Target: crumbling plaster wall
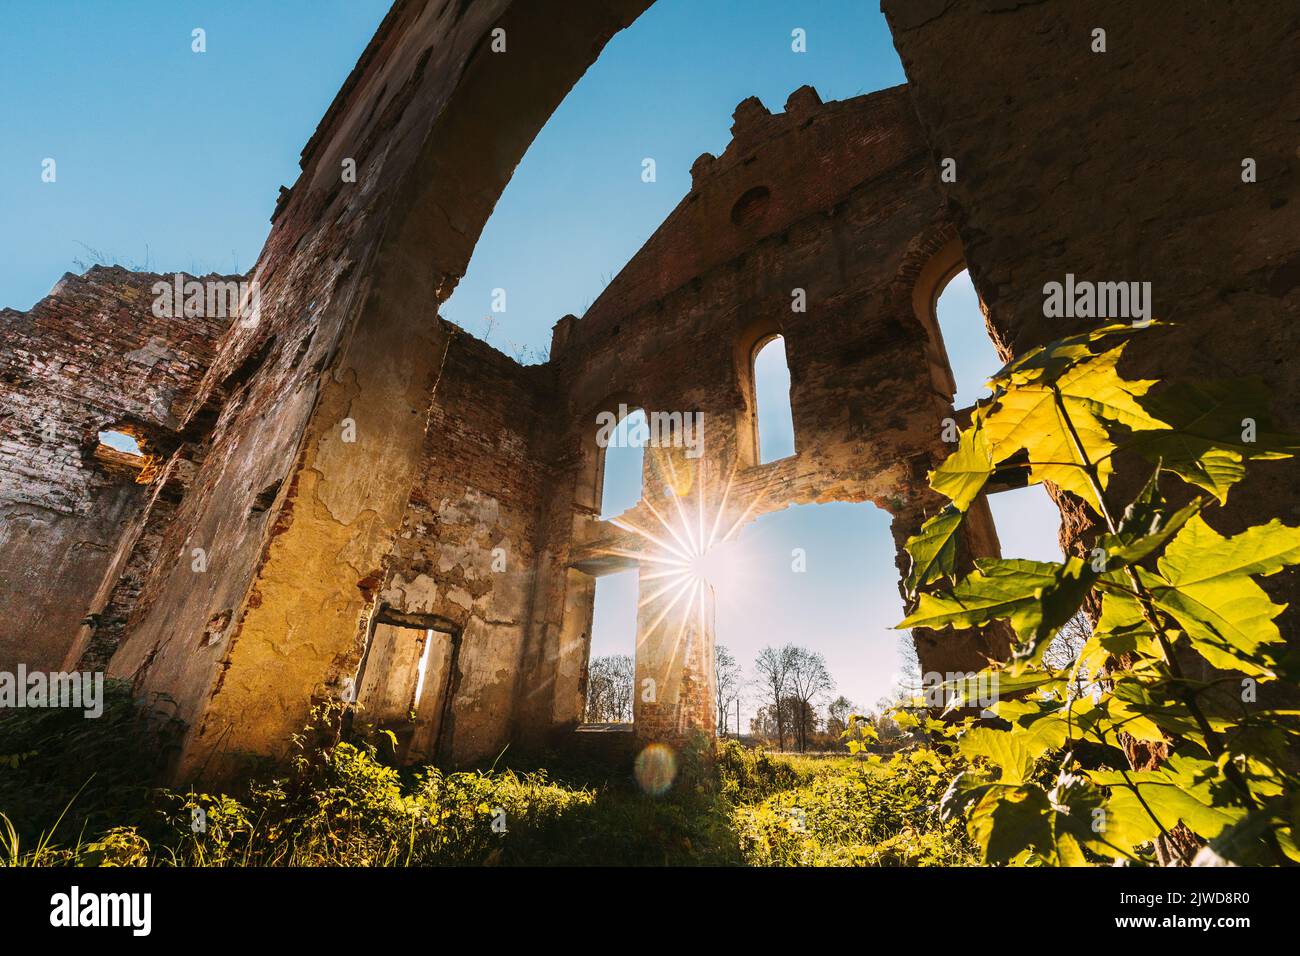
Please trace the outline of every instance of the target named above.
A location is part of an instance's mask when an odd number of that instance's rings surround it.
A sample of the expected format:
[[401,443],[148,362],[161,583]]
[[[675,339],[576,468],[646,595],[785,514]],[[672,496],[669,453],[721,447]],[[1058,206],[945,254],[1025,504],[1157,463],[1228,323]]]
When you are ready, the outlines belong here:
[[[1058,0],[883,0],[884,7],[936,165],[945,157],[956,159],[957,182],[941,184],[962,238],[972,277],[1003,345],[1017,352],[1095,324],[1095,320],[1048,319],[1043,314],[1043,285],[1072,273],[1081,280],[1151,281],[1155,318],[1177,324],[1145,335],[1128,350],[1122,372],[1135,377],[1206,379],[1260,376],[1273,400],[1255,416],[1262,421],[1271,415],[1290,432],[1300,430],[1300,94],[1300,8],[1293,3],[1226,0],[1210,4],[1158,4],[1105,0],[1084,4]],[[1276,515],[1292,525],[1300,518],[1300,460],[1255,462],[1224,508],[1208,508],[1206,519],[1225,535]],[[1292,568],[1262,582],[1275,597],[1293,606],[1278,621],[1289,641],[1300,641],[1300,575]],[[1066,500],[1063,543],[1077,551],[1095,530],[1095,519],[1079,502]],[[1117,499],[1132,491],[1144,473],[1121,461],[1113,483]],[[1243,182],[1243,160],[1255,160],[1258,181]],[[1096,29],[1105,30],[1106,53],[1092,51]]]
[[[94,599],[113,563],[120,543],[154,493],[124,455],[96,454],[99,431],[132,431],[145,452],[165,459],[179,441],[180,417],[216,354],[216,343],[233,319],[218,317],[156,317],[152,285],[174,278],[95,265],[84,276],[65,275],[51,293],[28,312],[0,309],[0,596],[0,670],[12,671],[20,661],[32,669],[54,669],[63,664],[76,639],[82,619],[97,610]],[[238,277],[210,277],[225,282]]]
[[[439,695],[447,685],[455,689],[437,757],[462,763],[496,755],[510,741],[516,694],[532,694],[528,674],[520,674],[521,653],[531,608],[540,510],[550,472],[541,448],[555,408],[551,368],[521,365],[466,333],[444,323],[450,343],[439,374],[420,470],[401,528],[385,564],[385,584],[376,599],[379,604],[407,614],[434,615],[461,628],[461,645],[453,681],[448,685],[440,671],[426,676],[426,694]],[[409,757],[432,759],[433,732],[415,738]],[[440,698],[423,706],[432,728],[440,718],[444,703]]]
[[[436,319],[437,302],[449,295],[497,198],[536,132],[609,38],[648,6],[648,0],[576,0],[557,19],[553,5],[532,0],[398,0],[305,149],[302,175],[278,206],[272,232],[251,277],[261,285],[262,322],[230,336],[205,386],[210,390],[241,368],[238,390],[220,409],[202,465],[177,513],[173,532],[187,546],[207,549],[206,572],[177,561],[160,563],[144,587],[152,600],[111,662],[110,673],[135,676],[143,693],[168,693],[188,727],[175,771],[179,777],[235,773],[245,755],[283,755],[316,700],[332,697],[361,659],[358,625],[406,511],[418,475],[434,391],[449,333]],[[496,54],[485,41],[493,28],[506,30],[510,53]],[[357,182],[343,180],[344,160],[356,160]],[[356,441],[343,440],[350,421]]]

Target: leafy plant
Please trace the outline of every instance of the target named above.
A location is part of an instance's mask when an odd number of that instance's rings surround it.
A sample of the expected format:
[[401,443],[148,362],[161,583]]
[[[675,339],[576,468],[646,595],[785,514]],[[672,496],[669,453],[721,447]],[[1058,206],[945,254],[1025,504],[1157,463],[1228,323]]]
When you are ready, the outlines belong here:
[[[1300,791],[1294,756],[1300,737],[1300,711],[1253,706],[1256,683],[1296,684],[1296,673],[1274,619],[1282,612],[1255,580],[1300,562],[1300,529],[1273,520],[1225,538],[1203,516],[1225,502],[1251,460],[1290,458],[1300,443],[1271,429],[1266,418],[1267,394],[1259,382],[1175,384],[1153,393],[1154,381],[1125,379],[1116,368],[1135,327],[1114,325],[1039,347],[1005,367],[989,382],[994,394],[976,409],[953,454],[930,475],[931,486],[951,501],[906,544],[913,562],[906,583],[910,612],[899,628],[976,628],[1001,619],[1016,635],[1009,659],[991,664],[978,681],[954,681],[948,688],[953,707],[971,704],[969,686],[996,687],[996,727],[965,719],[956,744],[972,764],[955,777],[943,801],[947,815],[961,814],[987,862],[1073,864],[1103,860],[1149,861],[1153,842],[1181,825],[1193,833],[1205,861],[1285,864],[1300,860],[1294,834]],[[970,574],[958,576],[959,535],[972,505],[996,471],[1019,467],[1029,483],[1047,482],[1083,500],[1096,515],[1101,529],[1090,552],[1058,562],[979,558]],[[1053,667],[1043,656],[1053,637],[1081,608],[1101,608],[1092,634],[1069,668]],[[1116,507],[1111,481],[1118,457],[1153,465],[1149,479],[1126,508]],[[1121,753],[1136,739],[1168,755],[1156,766],[1131,769]],[[1089,695],[1077,692],[1084,672],[1097,676]],[[1090,746],[1105,757],[1084,762],[1081,755]]]
[[[568,766],[563,783],[528,763],[510,770],[494,766],[482,772],[445,772],[435,767],[397,770],[380,759],[384,735],[341,740],[327,707],[295,738],[291,763],[251,777],[232,793],[175,792],[138,783],[129,801],[117,789],[107,764],[78,768],[78,774],[102,771],[37,819],[24,806],[20,828],[0,811],[0,866],[335,866],[524,865],[942,865],[972,863],[974,851],[959,825],[939,819],[939,802],[950,776],[966,763],[953,746],[867,759],[773,755],[724,740],[714,761],[711,742],[701,735],[680,749],[677,785],[665,795],[644,794],[624,767],[603,763]],[[56,740],[65,752],[87,754],[82,737],[104,743],[100,729],[85,721],[67,727]],[[116,726],[122,746],[134,741],[140,722],[124,719]],[[26,728],[53,743],[42,721]],[[26,746],[14,724],[9,741]]]
[[780,759],[761,750],[747,747],[734,739],[718,741],[716,760],[721,792],[724,797],[737,803],[760,800],[780,791],[795,787],[812,778],[810,774],[800,772],[789,759]]

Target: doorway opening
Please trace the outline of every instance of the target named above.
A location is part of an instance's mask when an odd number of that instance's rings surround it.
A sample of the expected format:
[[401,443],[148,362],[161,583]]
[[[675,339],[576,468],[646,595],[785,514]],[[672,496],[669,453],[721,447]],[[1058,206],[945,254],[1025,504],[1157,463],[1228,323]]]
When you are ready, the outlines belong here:
[[460,628],[434,615],[404,614],[382,606],[372,618],[370,637],[353,683],[349,720],[350,728],[364,732],[385,732],[393,734],[395,756],[400,763],[416,757],[437,762],[450,733],[449,715],[459,679]]

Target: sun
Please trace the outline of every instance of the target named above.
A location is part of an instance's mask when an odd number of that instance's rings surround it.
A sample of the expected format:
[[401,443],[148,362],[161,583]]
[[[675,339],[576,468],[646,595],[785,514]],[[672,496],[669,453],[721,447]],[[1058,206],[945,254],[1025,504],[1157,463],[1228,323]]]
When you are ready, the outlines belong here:
[[[642,527],[622,516],[610,520],[613,525],[638,536],[647,545],[642,550],[606,549],[603,553],[636,559],[651,568],[640,575],[644,593],[638,604],[639,610],[662,599],[664,604],[646,630],[646,637],[653,635],[675,609],[682,605],[678,638],[689,622],[697,619],[701,632],[705,631],[705,617],[715,590],[733,594],[743,583],[745,561],[736,535],[762,499],[756,496],[730,523],[726,523],[735,475],[734,468],[728,477],[715,504],[710,494],[703,460],[698,466],[699,481],[681,481],[670,457],[666,457],[665,498],[672,506],[666,515],[647,495],[641,502],[656,522],[650,527]],[[678,490],[683,488],[695,490],[689,498]]]

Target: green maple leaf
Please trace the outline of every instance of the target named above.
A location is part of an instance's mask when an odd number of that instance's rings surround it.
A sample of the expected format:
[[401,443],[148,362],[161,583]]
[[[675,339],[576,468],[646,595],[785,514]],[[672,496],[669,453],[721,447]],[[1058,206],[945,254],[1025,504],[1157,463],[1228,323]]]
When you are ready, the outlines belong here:
[[[984,672],[998,677],[995,711],[1011,728],[969,727],[957,740],[961,754],[998,767],[996,780],[982,769],[959,776],[943,799],[945,808],[971,808],[967,828],[990,862],[1085,864],[1089,853],[1125,857],[1181,821],[1233,859],[1253,860],[1262,826],[1272,827],[1283,852],[1300,857],[1286,825],[1300,820],[1300,799],[1271,810],[1268,818],[1246,819],[1248,801],[1229,786],[1224,768],[1231,760],[1257,799],[1280,801],[1298,789],[1287,758],[1300,733],[1283,725],[1284,711],[1239,713],[1235,702],[1206,694],[1193,706],[1188,695],[1211,686],[1171,672],[1163,641],[1183,638],[1211,664],[1258,677],[1291,679],[1275,619],[1285,608],[1270,600],[1255,578],[1300,563],[1300,530],[1274,521],[1229,538],[1213,531],[1199,514],[1210,499],[1199,496],[1175,511],[1159,492],[1163,469],[1223,500],[1251,459],[1286,458],[1300,450],[1300,440],[1274,433],[1265,418],[1269,396],[1260,387],[1206,383],[1174,385],[1151,397],[1152,382],[1123,380],[1117,368],[1124,346],[1112,347],[1115,337],[1134,333],[1132,326],[1112,326],[1052,343],[1009,364],[993,378],[994,400],[979,407],[953,455],[931,474],[931,485],[954,502],[906,543],[913,562],[905,587],[917,605],[899,627],[977,628],[993,620],[1008,620],[1021,639],[1010,661]],[[1060,564],[986,558],[947,591],[921,592],[928,584],[954,576],[963,516],[999,467],[1024,466],[1032,483],[1050,481],[1102,511],[1097,495],[1108,486],[1117,439],[1156,460],[1156,470],[1113,532],[1098,539],[1108,564],[1100,572],[1079,556]],[[1029,781],[1035,764],[1047,752],[1087,738],[1115,747],[1122,733],[1147,741],[1173,741],[1177,751],[1156,770],[1124,773],[1091,772],[1091,781],[1067,770],[1050,793]],[[1095,589],[1103,598],[1100,619],[1078,658],[1077,669],[1094,676],[1109,662],[1108,680],[1100,693],[1070,700],[1065,675],[1042,665],[1042,648]],[[1221,751],[1218,762],[1189,755]]]
[[971,628],[995,619],[1008,619],[1019,633],[1033,634],[1042,619],[1042,607],[1037,595],[1040,590],[1054,583],[1060,565],[1017,559],[982,559],[977,562],[977,570],[965,578],[951,591],[921,594],[915,611],[895,627],[902,629],[916,627],[939,628],[948,627]]
[[1028,457],[1030,484],[1048,480],[1082,498],[1100,511],[1100,505],[1084,466],[1089,462],[1095,463],[1100,486],[1105,489],[1112,469],[1109,454],[1113,446],[1104,425],[1085,407],[1070,411],[1072,433],[1057,403],[1056,393],[1049,386],[1027,385],[999,395],[995,404],[985,416],[985,424],[994,460],[1002,462],[1024,451]]
[[1113,324],[1052,342],[1033,349],[1010,362],[995,374],[989,382],[990,386],[1015,386],[1034,382],[1051,383],[1079,363],[1097,353],[1099,344],[1111,338],[1133,334],[1139,330],[1130,324]]
[[1053,812],[1046,793],[1038,786],[1004,786],[994,785],[987,790],[971,812],[966,827],[972,839],[981,849],[986,862],[1006,862],[1029,850],[1052,854],[1054,842],[1050,819]]
[[[1246,816],[1246,809],[1225,804],[1222,794],[1228,785],[1212,762],[1174,754],[1158,769],[1146,771],[1091,771],[1087,774],[1095,784],[1113,787],[1109,804],[1136,826],[1138,835],[1144,842],[1159,835],[1161,825],[1167,832],[1181,821],[1202,838],[1210,840]],[[1151,817],[1153,813],[1160,826]]]
[[1110,459],[1114,446],[1107,422],[1131,432],[1168,427],[1150,415],[1138,400],[1155,382],[1123,379],[1115,368],[1123,350],[1122,346],[1064,368],[1050,382],[1043,376],[998,392],[995,403],[981,415],[994,462],[1002,462],[1022,452],[1028,454],[1031,484],[1048,480],[1088,501],[1097,512],[1102,510],[1086,467],[1091,465],[1102,490],[1107,486],[1113,467]]
[[1030,643],[1020,657],[1040,654],[1046,643],[1043,639],[1050,636],[1076,612],[1096,576],[1080,558],[1072,557],[1064,564],[1016,559],[978,559],[975,570],[949,591],[920,594],[916,610],[895,627],[902,629],[921,627],[939,629],[950,626],[962,629],[975,627],[996,619],[1007,619],[1021,639]]
[[969,759],[983,756],[1002,771],[998,783],[1018,786],[1027,782],[1037,756],[1025,743],[1020,736],[1004,731],[978,726],[966,730],[957,741],[961,753]]
[[959,531],[963,522],[964,514],[954,506],[949,506],[923,524],[918,534],[907,541],[906,549],[912,560],[908,575],[904,583],[905,592],[909,595],[915,594],[918,589],[942,577],[955,575]]
[[1135,847],[1149,840],[1150,829],[1153,825],[1149,817],[1135,801],[1130,806],[1110,799],[1087,778],[1077,774],[1062,773],[1049,794],[1050,805],[1056,812],[1052,818],[1053,829],[1061,864],[1077,866],[1080,861],[1071,863],[1067,848],[1072,841],[1100,855],[1113,858],[1131,854]]
[[1116,533],[1103,535],[1098,542],[1109,561],[1113,559],[1129,564],[1138,562],[1167,543],[1204,505],[1208,499],[1199,496],[1170,515],[1166,501],[1159,491],[1158,484],[1161,469],[1158,465],[1139,496],[1125,510]]
[[1067,704],[1056,698],[1022,697],[1014,700],[1000,700],[993,708],[998,717],[1011,724],[1013,733],[1035,759],[1050,750],[1060,748],[1072,737],[1079,739],[1095,723],[1099,715],[1098,709],[1089,697]]
[[[1160,460],[1165,468],[1214,495],[1221,503],[1226,502],[1230,488],[1245,476],[1245,461],[1288,458],[1300,449],[1300,442],[1293,436],[1273,432],[1269,418],[1270,395],[1260,380],[1237,381],[1175,382],[1156,396],[1145,397],[1142,403],[1152,416],[1171,425],[1170,431],[1142,432],[1129,445],[1151,460]],[[1245,419],[1251,419],[1257,424],[1253,442],[1244,440]]]
[[1274,620],[1286,607],[1273,602],[1251,576],[1273,574],[1286,566],[1300,563],[1300,528],[1287,527],[1276,519],[1228,538],[1219,535],[1198,515],[1192,518],[1167,548],[1158,563],[1159,575],[1139,570],[1143,583],[1149,588],[1156,604],[1179,624],[1195,648],[1211,665],[1257,676],[1273,677],[1270,645],[1283,643]]
[[[1119,591],[1106,591],[1102,599],[1102,613],[1094,628],[1092,637],[1083,652],[1091,662],[1103,661],[1107,655],[1135,654],[1157,658],[1162,655],[1155,630],[1142,612],[1140,604],[1132,595]],[[1166,629],[1166,634],[1173,640],[1181,632]]]
[[1089,409],[1096,417],[1125,426],[1133,432],[1165,429],[1170,426],[1150,413],[1140,400],[1154,384],[1156,380],[1133,380],[1122,378],[1116,369],[1126,343],[1079,364],[1060,377],[1056,385],[1065,398],[1069,410],[1073,412],[1072,402]]
[[932,488],[950,499],[957,510],[965,512],[980,493],[994,469],[989,447],[985,439],[978,415],[969,427],[961,433],[957,448],[940,466],[930,473],[929,481]]

